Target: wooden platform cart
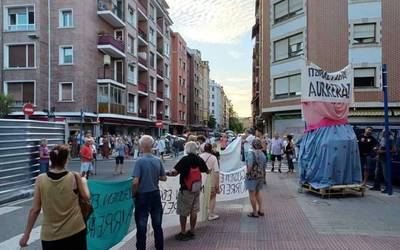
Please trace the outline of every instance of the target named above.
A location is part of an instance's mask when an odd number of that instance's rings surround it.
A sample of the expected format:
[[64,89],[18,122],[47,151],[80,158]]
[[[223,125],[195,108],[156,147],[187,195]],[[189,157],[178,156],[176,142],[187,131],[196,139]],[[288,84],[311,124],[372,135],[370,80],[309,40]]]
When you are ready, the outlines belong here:
[[301,189],[310,192],[317,194],[321,196],[321,198],[327,198],[325,197],[331,198],[331,196],[335,196],[335,197],[339,196],[339,195],[343,197],[346,195],[352,194],[359,195],[363,198],[365,191],[365,186],[359,184],[339,185],[335,185],[328,188],[314,189],[310,184],[306,183],[301,185]]

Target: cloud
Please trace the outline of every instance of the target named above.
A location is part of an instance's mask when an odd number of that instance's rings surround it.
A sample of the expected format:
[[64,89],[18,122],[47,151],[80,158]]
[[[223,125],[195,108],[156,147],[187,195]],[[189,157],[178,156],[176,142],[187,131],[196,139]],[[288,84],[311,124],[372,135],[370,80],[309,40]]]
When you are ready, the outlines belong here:
[[243,53],[236,51],[228,51],[228,56],[229,54],[232,58],[236,59],[240,59],[243,55]]
[[174,23],[173,29],[180,32],[184,37],[198,42],[217,43],[234,43],[245,33],[249,31],[254,23],[254,0],[167,0],[170,7],[170,15]]
[[251,88],[249,88],[248,79],[243,77],[243,81],[239,81],[240,77],[235,79],[229,79],[232,81],[225,81],[221,82],[225,92],[230,100],[231,100],[235,111],[237,112],[240,117],[246,117],[251,115],[251,100],[252,96],[251,92]]

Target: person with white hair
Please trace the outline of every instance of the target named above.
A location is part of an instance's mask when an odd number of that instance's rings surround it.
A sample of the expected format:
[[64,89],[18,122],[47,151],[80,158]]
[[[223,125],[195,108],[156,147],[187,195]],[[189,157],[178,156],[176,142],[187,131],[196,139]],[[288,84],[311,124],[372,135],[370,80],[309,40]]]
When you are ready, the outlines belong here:
[[[198,149],[197,143],[193,141],[185,143],[185,149],[186,155],[177,163],[172,171],[167,172],[167,176],[175,176],[180,175],[180,191],[177,198],[177,213],[180,217],[180,221],[181,231],[174,237],[180,241],[186,241],[195,238],[194,230],[197,222],[197,214],[200,210],[200,193],[202,185],[202,180],[201,173],[209,173],[211,172],[202,158],[197,155]],[[190,216],[190,230],[186,232],[186,224],[188,216]]]
[[135,198],[135,219],[137,231],[137,241],[136,246],[138,250],[146,249],[146,238],[148,218],[150,214],[151,217],[155,241],[155,249],[164,249],[164,242],[162,226],[162,219],[163,211],[159,187],[159,181],[165,181],[167,180],[165,171],[162,162],[157,158],[153,156],[152,152],[154,141],[152,137],[148,135],[144,135],[139,139],[139,144],[142,153],[135,165],[133,172],[132,192]]

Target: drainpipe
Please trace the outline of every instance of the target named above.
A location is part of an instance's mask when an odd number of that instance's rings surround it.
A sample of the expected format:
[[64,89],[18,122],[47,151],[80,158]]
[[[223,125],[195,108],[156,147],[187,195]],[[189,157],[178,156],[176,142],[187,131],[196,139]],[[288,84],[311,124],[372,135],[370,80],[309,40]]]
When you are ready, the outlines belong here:
[[51,8],[50,4],[51,0],[48,0],[48,108],[47,108],[50,113],[51,107]]

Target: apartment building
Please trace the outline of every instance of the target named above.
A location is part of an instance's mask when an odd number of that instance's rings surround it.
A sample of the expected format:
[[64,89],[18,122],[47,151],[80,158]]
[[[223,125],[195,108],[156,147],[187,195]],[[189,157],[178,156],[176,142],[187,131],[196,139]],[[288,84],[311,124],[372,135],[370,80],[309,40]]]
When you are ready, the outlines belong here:
[[200,66],[202,61],[201,57],[201,53],[199,50],[193,49],[188,48],[187,52],[188,72],[188,124],[192,130],[201,129],[203,125],[201,120],[202,114],[201,106],[202,98],[202,93],[200,78],[201,73],[200,70]]
[[255,118],[255,126],[264,128],[270,132],[275,131],[282,133],[303,133],[304,123],[301,118],[300,100],[301,90],[301,69],[306,60],[312,61],[321,67],[329,71],[336,71],[351,63],[354,69],[355,101],[351,107],[349,115],[349,122],[354,125],[382,125],[383,117],[383,98],[381,82],[381,66],[384,62],[388,67],[390,121],[394,124],[400,124],[400,87],[398,83],[400,74],[400,42],[400,20],[398,16],[400,9],[400,1],[362,0],[272,0],[270,1],[256,1],[256,23],[253,29],[254,46],[253,63],[253,94],[252,107]]
[[113,0],[83,1],[73,0],[68,1],[58,0],[47,1],[33,0],[2,0],[2,10],[0,19],[2,30],[0,54],[4,58],[1,62],[1,90],[14,97],[14,111],[11,117],[22,117],[21,106],[28,102],[34,103],[36,108],[33,119],[46,119],[51,115],[56,120],[66,120],[71,131],[78,130],[82,111],[84,116],[83,120],[85,128],[102,133],[108,132],[112,133],[141,132],[157,134],[156,121],[161,120],[164,125],[163,130],[169,130],[170,110],[170,28],[172,21],[168,14],[168,6],[165,0]]
[[209,106],[208,108],[209,92],[210,72],[209,62],[207,61],[202,61],[200,64],[200,85],[201,97],[200,108],[201,114],[199,119],[203,126],[203,127],[207,127],[209,118]]
[[172,59],[171,88],[172,95],[171,102],[171,116],[170,133],[175,134],[182,134],[184,129],[187,125],[188,103],[188,70],[187,49],[187,45],[185,41],[179,33],[173,31],[172,35],[171,46],[172,50],[171,53]]
[[224,121],[223,96],[223,87],[219,84],[214,81],[215,80],[210,80],[209,87],[209,113],[215,118],[216,122],[216,129],[221,131],[224,127],[223,121]]

